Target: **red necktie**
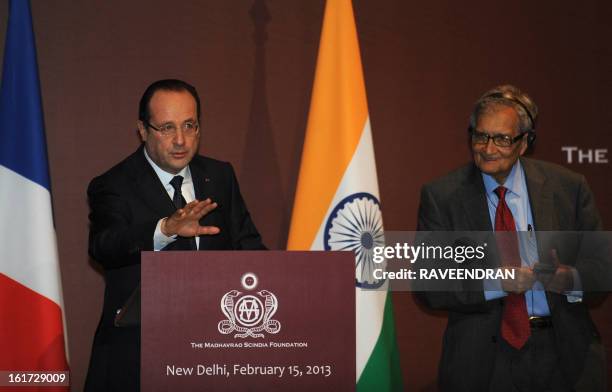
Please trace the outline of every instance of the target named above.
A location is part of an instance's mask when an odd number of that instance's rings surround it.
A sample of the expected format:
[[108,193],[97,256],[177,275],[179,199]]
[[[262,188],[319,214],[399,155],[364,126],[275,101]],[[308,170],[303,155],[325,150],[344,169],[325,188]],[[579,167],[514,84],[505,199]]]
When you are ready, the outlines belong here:
[[[517,294],[511,293],[505,297],[502,319],[501,332],[502,337],[514,348],[519,349],[525,344],[530,335],[530,327],[524,294]],[[521,267],[521,262],[518,245],[517,235],[508,233],[497,236],[498,247],[501,257],[502,265],[512,267]],[[516,227],[512,214],[505,201],[505,196],[508,188],[501,186],[494,190],[499,199],[495,217],[495,231],[503,231],[516,232]]]

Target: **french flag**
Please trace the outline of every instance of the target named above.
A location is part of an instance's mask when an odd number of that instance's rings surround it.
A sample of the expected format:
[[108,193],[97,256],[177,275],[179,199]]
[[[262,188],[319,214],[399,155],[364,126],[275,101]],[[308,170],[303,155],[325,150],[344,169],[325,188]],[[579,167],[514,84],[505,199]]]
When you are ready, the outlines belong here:
[[[65,333],[61,281],[52,209],[51,191],[38,76],[35,45],[29,0],[11,0],[9,4],[9,15],[0,92],[0,371],[68,371],[65,345]],[[58,388],[40,387],[45,391],[65,391],[68,387]],[[19,387],[20,391],[38,389]]]

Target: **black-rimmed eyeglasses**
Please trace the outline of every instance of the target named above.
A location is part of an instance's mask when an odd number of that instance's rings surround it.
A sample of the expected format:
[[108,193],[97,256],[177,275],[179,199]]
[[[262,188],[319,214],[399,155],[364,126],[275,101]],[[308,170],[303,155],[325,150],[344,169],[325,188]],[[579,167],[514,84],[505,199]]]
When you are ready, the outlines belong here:
[[475,130],[470,130],[472,144],[488,144],[490,138],[495,145],[501,147],[510,147],[518,141],[528,133],[522,133],[515,137],[500,134],[490,135],[486,133]]

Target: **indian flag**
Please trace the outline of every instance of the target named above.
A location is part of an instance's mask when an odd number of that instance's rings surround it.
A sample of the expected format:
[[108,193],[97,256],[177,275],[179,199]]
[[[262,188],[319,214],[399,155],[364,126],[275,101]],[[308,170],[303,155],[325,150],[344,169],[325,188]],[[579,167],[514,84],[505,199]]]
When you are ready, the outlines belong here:
[[[50,185],[36,58],[29,0],[12,0],[9,4],[9,17],[0,94],[0,376],[0,390],[10,382],[5,371],[68,371],[65,344],[63,305],[56,239],[53,221]],[[36,387],[31,383],[10,390],[31,391],[68,391],[68,386]]]
[[372,247],[385,244],[372,137],[356,29],[351,0],[328,0],[326,5],[311,103],[287,248],[291,250],[354,250],[356,257],[357,391],[402,390],[402,385],[390,294],[386,289],[386,282],[372,279]]

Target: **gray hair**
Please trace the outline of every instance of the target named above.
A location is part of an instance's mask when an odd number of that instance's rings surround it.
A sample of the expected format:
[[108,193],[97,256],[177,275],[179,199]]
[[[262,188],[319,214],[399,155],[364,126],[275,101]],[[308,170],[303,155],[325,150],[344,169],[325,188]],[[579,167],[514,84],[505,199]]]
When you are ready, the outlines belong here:
[[521,133],[532,132],[535,130],[536,122],[538,114],[538,109],[534,101],[525,93],[513,85],[500,85],[488,91],[479,98],[476,102],[470,118],[470,129],[475,129],[479,117],[484,114],[494,112],[499,105],[513,108],[519,116],[519,129]]

